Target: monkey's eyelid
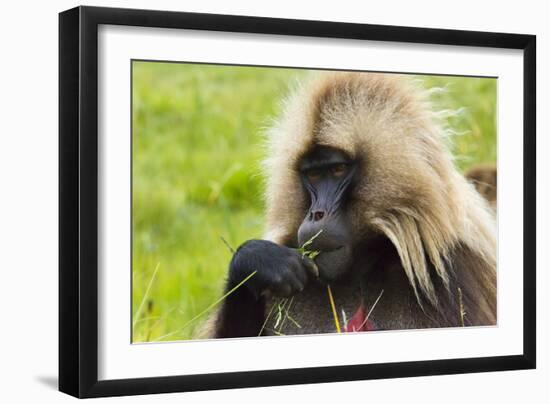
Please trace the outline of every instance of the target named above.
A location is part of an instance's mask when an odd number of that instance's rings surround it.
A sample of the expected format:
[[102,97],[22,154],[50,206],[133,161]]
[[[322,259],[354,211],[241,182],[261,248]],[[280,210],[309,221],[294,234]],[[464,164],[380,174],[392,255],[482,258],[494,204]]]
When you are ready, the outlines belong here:
[[317,183],[322,178],[323,174],[323,173],[321,170],[317,169],[313,170],[311,170],[306,172],[306,174],[305,174],[308,180],[313,183]]
[[345,174],[348,170],[348,164],[340,163],[342,164],[337,164],[330,167],[330,170],[333,175],[337,175],[340,176]]

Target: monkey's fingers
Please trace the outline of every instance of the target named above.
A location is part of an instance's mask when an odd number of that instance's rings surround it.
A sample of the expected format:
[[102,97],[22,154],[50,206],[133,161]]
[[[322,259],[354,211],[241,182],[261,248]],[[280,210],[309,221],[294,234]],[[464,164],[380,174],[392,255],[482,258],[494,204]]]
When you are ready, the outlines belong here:
[[319,276],[319,270],[317,266],[313,260],[309,258],[304,256],[303,258],[302,256],[302,261],[305,267],[311,275],[318,279]]

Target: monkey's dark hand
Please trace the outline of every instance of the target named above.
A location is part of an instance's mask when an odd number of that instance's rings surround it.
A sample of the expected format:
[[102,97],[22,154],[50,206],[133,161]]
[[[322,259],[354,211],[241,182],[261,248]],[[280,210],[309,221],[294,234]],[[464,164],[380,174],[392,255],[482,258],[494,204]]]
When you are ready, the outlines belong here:
[[231,261],[229,271],[229,285],[233,287],[255,271],[254,275],[244,284],[257,300],[262,294],[271,294],[276,296],[287,297],[302,291],[307,283],[310,275],[316,273],[316,267],[312,260],[303,256],[296,250],[265,240],[251,240],[242,244],[235,253]]
[[308,272],[317,273],[317,269],[314,263],[308,258],[303,257],[298,251],[264,240],[251,240],[242,244],[235,253],[230,263],[228,279],[225,290],[227,293],[256,271],[244,284],[224,299],[218,317],[215,330],[215,338],[258,336],[261,332],[265,318],[266,294],[272,294],[278,296],[290,296],[303,290],[308,280]]

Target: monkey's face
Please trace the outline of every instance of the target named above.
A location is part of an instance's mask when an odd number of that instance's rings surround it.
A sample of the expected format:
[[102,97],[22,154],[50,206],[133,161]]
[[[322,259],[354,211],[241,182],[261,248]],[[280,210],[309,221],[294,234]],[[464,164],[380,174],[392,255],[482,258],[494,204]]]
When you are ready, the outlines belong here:
[[311,244],[307,245],[307,250],[320,252],[315,260],[319,270],[320,278],[327,281],[334,280],[340,277],[350,268],[352,260],[352,235],[350,223],[344,209],[353,181],[356,170],[356,164],[344,153],[338,150],[324,146],[318,146],[302,158],[299,164],[300,175],[304,187],[309,195],[310,205],[306,215],[298,230],[298,241],[300,246],[311,240]]

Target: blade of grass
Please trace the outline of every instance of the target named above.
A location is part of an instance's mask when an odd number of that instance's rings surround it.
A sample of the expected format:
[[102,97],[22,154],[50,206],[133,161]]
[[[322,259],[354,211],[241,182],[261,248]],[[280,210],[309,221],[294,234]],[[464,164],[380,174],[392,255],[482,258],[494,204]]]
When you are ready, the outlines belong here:
[[288,304],[283,307],[284,314],[283,319],[278,330],[280,333],[288,317],[288,310],[291,306],[293,302],[294,297],[293,295],[288,303]]
[[458,288],[459,300],[460,320],[462,328],[463,327],[465,327],[465,323],[464,319],[466,315],[466,312],[464,308],[463,301],[463,297],[461,288]]
[[275,335],[280,336],[284,336],[286,335],[274,329],[266,328],[266,330],[273,332]]
[[132,327],[133,328],[134,328],[141,314],[141,312],[146,301],[150,290],[153,283],[157,274],[160,265],[160,261],[156,266],[152,276],[147,287],[143,297],[137,310],[134,316]]
[[158,341],[168,337],[179,333],[183,330],[190,324],[205,314],[220,303],[240,287],[253,276],[258,272],[254,271],[244,279],[238,284],[210,305],[205,309],[188,321],[181,327],[179,329],[169,333],[157,338],[155,341]]
[[[315,239],[322,233],[323,229],[321,229],[321,230],[311,237],[310,239],[303,243],[301,247],[297,249],[303,256],[306,256],[312,259],[316,257],[319,253],[318,251],[310,251],[305,248],[312,244]],[[314,256],[309,256],[312,255]]]
[[287,311],[286,314],[286,318],[292,322],[296,327],[301,329],[302,327]]
[[228,242],[223,236],[220,236],[220,238],[222,241],[230,251],[233,255],[235,253],[235,249],[233,248],[232,247]]
[[265,327],[271,316],[276,305],[277,304],[272,304],[271,308],[263,324],[258,334],[258,336],[261,336],[262,332],[263,332]]
[[279,301],[277,305],[277,314],[276,321],[274,326],[275,330],[279,325],[283,317],[283,310],[288,300],[289,299],[284,298]]
[[368,313],[363,322],[359,327],[360,330],[364,325],[365,325],[374,309],[378,303],[384,292],[384,291],[382,288],[381,292],[371,308]]
[[136,324],[139,323],[150,320],[156,320],[161,317],[159,316],[149,316],[151,317],[146,317],[139,319],[136,323]]
[[348,320],[344,309],[342,307],[341,311],[342,319],[343,319],[344,329],[347,329],[347,326]]
[[337,313],[330,285],[327,284],[327,290],[331,307],[334,320],[335,326],[337,333],[341,333],[341,330]]

